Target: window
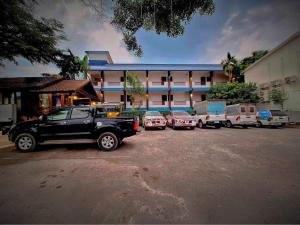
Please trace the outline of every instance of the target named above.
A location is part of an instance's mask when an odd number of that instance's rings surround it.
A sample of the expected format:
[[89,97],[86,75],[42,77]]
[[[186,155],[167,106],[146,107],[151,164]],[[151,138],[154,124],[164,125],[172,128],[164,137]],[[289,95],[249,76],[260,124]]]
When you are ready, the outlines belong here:
[[162,95],[162,99],[163,103],[165,101],[167,101],[167,95]]
[[165,77],[161,77],[161,81],[164,82],[168,81],[167,80],[167,77],[163,76]]
[[246,111],[245,107],[241,107],[241,112],[243,113],[247,112]]
[[201,97],[201,101],[205,101],[206,99],[206,95],[202,94]]
[[254,113],[255,112],[255,108],[253,107],[249,107],[249,109],[250,113]]
[[72,110],[71,119],[77,119],[86,118],[88,117],[90,112],[89,108],[75,108]]
[[168,96],[170,97],[170,101],[173,101],[173,95]]
[[211,77],[207,77],[207,82],[211,82]]
[[124,76],[121,76],[120,78],[120,82],[124,82]]
[[120,102],[124,102],[125,100],[125,99],[124,95],[121,95],[120,98]]
[[131,95],[127,95],[127,102],[131,102]]
[[206,77],[201,77],[201,85],[206,85]]
[[68,117],[69,110],[61,110],[57,111],[47,116],[47,120],[52,120],[50,121],[57,120],[63,120],[67,119],[67,115]]
[[171,75],[169,78],[170,82],[173,82],[173,77]]

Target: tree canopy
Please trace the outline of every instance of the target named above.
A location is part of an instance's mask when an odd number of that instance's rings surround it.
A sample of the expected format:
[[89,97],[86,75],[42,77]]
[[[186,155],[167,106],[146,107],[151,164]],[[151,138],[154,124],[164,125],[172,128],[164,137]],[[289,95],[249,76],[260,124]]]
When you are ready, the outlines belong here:
[[64,77],[64,79],[70,80],[74,80],[78,77],[80,72],[81,72],[82,67],[80,58],[76,56],[73,55],[70,49],[66,50],[68,51],[62,52],[60,53],[56,59],[56,65],[62,70],[60,71],[62,72],[58,73]]
[[240,62],[239,65],[240,71],[242,72],[249,66],[261,58],[268,53],[268,50],[260,50],[252,52],[251,56],[243,58]]
[[272,89],[270,93],[270,100],[275,104],[281,105],[280,106],[283,111],[284,102],[288,99],[288,96],[285,90],[283,89],[278,89],[274,88],[276,89]]
[[220,99],[225,100],[228,105],[232,104],[243,103],[258,103],[259,101],[259,97],[256,92],[257,88],[255,83],[240,83],[235,82],[231,83],[220,83],[213,86],[209,89],[208,94],[208,99]]
[[143,53],[142,46],[138,44],[136,37],[136,32],[142,29],[148,31],[152,30],[159,34],[164,33],[170,37],[176,37],[182,35],[184,32],[184,25],[191,21],[192,17],[197,14],[202,15],[210,15],[214,13],[215,9],[215,5],[213,0],[188,0],[190,1],[182,0],[136,0],[132,1],[124,0],[115,0],[113,7],[113,17],[111,23],[116,27],[121,30],[124,36],[123,40],[129,51],[133,51],[137,56],[141,56]]
[[0,65],[3,65],[3,60],[8,60],[17,63],[16,58],[20,56],[28,60],[32,63],[37,62],[46,64],[51,62],[55,62],[57,56],[61,54],[60,50],[57,47],[58,41],[66,39],[63,32],[63,24],[56,20],[43,18],[37,19],[32,14],[32,5],[37,4],[34,0],[30,1],[22,0],[0,0],[0,54]]

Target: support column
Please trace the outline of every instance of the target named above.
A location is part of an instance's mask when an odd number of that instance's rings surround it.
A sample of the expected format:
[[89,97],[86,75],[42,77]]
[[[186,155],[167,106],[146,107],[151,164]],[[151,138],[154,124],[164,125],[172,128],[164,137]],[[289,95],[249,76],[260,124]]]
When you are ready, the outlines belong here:
[[189,93],[190,95],[190,106],[192,109],[193,105],[193,98],[191,97],[193,97],[192,82],[192,71],[189,71],[189,86],[191,89]]
[[149,110],[149,88],[148,90],[149,86],[149,82],[148,84],[149,80],[149,72],[150,71],[146,70],[146,109]]
[[211,83],[211,87],[213,84],[213,78],[214,72],[212,71],[210,71],[210,75]]
[[124,88],[123,92],[124,98],[124,111],[126,108],[127,102],[127,98],[126,85],[127,81],[126,83],[127,79],[126,72],[124,69],[123,73],[124,81]]
[[170,81],[170,77],[171,73],[172,72],[168,71],[168,89],[169,87],[168,92],[168,103],[170,111],[171,109],[171,100],[170,97],[171,99],[171,95],[170,86],[171,88]]

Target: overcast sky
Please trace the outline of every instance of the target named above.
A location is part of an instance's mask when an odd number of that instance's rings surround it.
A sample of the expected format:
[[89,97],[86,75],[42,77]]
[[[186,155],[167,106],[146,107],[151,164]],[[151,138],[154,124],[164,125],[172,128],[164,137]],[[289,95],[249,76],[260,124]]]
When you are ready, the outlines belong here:
[[[83,56],[85,50],[105,50],[109,51],[115,63],[220,63],[221,59],[226,57],[226,53],[229,51],[238,58],[250,55],[253,50],[272,49],[294,33],[300,30],[300,0],[216,0],[216,11],[214,15],[210,16],[195,16],[190,23],[186,26],[184,35],[176,39],[167,37],[166,35],[158,35],[153,32],[138,31],[137,40],[143,47],[144,53],[143,57],[138,58],[127,51],[122,41],[122,35],[107,22],[99,21],[99,18],[88,8],[83,5],[80,1],[66,0],[52,0],[54,1],[41,0],[34,13],[38,16],[51,17],[59,20],[64,24],[66,36],[69,40],[61,43],[59,47],[66,48],[70,48],[76,55]],[[56,73],[60,71],[52,65],[46,66],[36,64],[33,65],[20,57],[18,66],[8,62],[4,68],[0,68],[0,76],[39,76],[42,72]]]

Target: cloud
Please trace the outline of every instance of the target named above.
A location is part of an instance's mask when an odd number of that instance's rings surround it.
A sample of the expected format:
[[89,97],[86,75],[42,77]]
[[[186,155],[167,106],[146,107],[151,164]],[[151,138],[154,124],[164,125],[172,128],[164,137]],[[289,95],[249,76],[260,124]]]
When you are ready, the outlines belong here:
[[228,51],[239,58],[240,58],[250,55],[254,50],[266,49],[270,50],[275,47],[294,33],[300,30],[300,10],[299,12],[300,5],[300,1],[283,1],[278,0],[274,1],[269,1],[264,5],[254,7],[249,9],[244,12],[233,12],[226,21],[222,29],[217,34],[217,41],[215,39],[208,43],[205,55],[198,60],[202,63],[220,63],[221,59],[225,57]]

